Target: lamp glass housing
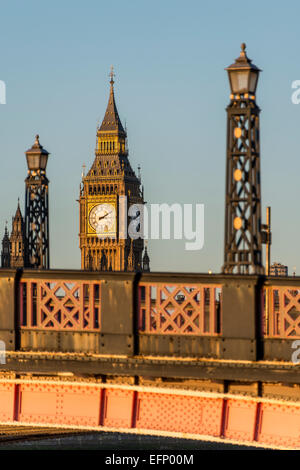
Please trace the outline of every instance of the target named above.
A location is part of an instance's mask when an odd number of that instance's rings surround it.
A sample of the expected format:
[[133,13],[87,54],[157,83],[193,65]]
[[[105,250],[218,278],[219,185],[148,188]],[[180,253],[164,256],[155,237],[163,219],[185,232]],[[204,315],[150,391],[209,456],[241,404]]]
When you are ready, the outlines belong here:
[[249,92],[255,94],[258,80],[259,71],[255,70],[251,70],[250,74],[249,85]]
[[39,169],[40,159],[40,155],[36,154],[27,154],[26,156],[28,168],[30,170],[35,170],[35,171]]
[[45,170],[47,165],[48,155],[46,154],[36,154],[32,153],[26,155],[27,163],[29,171]]
[[250,93],[255,94],[258,79],[258,75],[259,71],[248,68],[243,69],[228,69],[231,92],[234,94],[239,94]]
[[40,158],[40,168],[41,170],[45,170],[46,168],[48,157],[48,155],[44,154],[42,154]]

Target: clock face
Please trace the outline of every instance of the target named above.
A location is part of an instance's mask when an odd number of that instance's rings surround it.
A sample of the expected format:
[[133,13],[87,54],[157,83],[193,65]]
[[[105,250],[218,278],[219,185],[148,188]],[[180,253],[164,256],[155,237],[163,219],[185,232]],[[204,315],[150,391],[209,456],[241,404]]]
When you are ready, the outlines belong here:
[[89,222],[92,228],[96,231],[98,236],[104,237],[115,236],[116,230],[116,210],[114,204],[104,203],[96,205],[92,208],[89,214]]

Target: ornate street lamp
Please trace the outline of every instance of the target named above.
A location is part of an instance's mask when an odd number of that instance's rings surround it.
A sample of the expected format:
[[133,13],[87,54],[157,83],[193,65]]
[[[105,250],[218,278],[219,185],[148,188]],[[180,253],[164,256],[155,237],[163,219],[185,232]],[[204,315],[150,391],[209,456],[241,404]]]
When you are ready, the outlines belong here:
[[230,103],[227,108],[227,157],[226,180],[225,231],[225,243],[223,272],[243,274],[263,273],[262,258],[261,219],[260,159],[259,116],[260,110],[255,101],[255,94],[260,70],[253,64],[246,54],[246,45],[242,43],[240,55],[233,64],[227,68],[231,90]]
[[[255,95],[260,69],[253,64],[251,60],[247,56],[245,51],[246,49],[246,45],[244,42],[241,46],[241,51],[240,55],[233,64],[226,68],[228,72],[229,79],[231,91],[232,95],[244,95],[247,99],[250,94]],[[255,97],[252,97],[253,100]]]
[[43,269],[49,269],[49,214],[48,191],[49,181],[46,176],[46,168],[49,154],[39,142],[39,136],[37,135],[33,146],[25,152],[28,168],[28,175],[25,181],[26,190],[25,195],[25,267]]

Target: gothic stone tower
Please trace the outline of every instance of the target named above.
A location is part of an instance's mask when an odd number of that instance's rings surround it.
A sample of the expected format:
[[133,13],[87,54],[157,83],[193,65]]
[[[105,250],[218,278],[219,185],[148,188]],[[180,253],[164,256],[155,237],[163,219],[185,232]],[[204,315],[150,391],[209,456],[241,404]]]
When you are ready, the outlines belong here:
[[[114,96],[114,75],[112,70],[110,84],[110,93],[107,108],[102,124],[97,130],[97,141],[94,161],[87,175],[83,175],[79,198],[80,210],[80,231],[81,267],[86,270],[137,271],[142,269],[143,238],[133,239],[121,236],[119,228],[120,217],[122,217],[123,207],[120,196],[126,196],[128,209],[132,204],[144,204],[142,192],[140,188],[140,181],[136,176],[129,162],[127,146],[127,136],[119,117]],[[128,226],[127,211],[125,219]]]
[[7,228],[7,226],[5,226],[5,232],[4,236],[2,240],[2,244],[1,261],[1,267],[4,268],[9,268],[10,266],[10,243],[9,236]]
[[25,231],[24,222],[18,201],[18,205],[16,213],[12,220],[12,230],[10,238],[10,246],[11,250],[10,263],[11,267],[15,267],[16,268],[20,267],[24,267],[25,247]]

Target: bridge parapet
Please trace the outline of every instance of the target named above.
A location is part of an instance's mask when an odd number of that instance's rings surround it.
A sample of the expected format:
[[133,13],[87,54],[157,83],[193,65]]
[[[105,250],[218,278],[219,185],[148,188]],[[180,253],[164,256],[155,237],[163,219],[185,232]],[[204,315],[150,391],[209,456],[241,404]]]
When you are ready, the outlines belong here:
[[292,352],[291,343],[300,336],[300,278],[280,278],[259,276],[180,273],[99,273],[76,270],[2,270],[0,274],[0,339],[6,343],[6,350],[68,352],[99,354],[121,354],[127,356],[147,355],[242,360],[254,361],[261,359],[290,361]]

